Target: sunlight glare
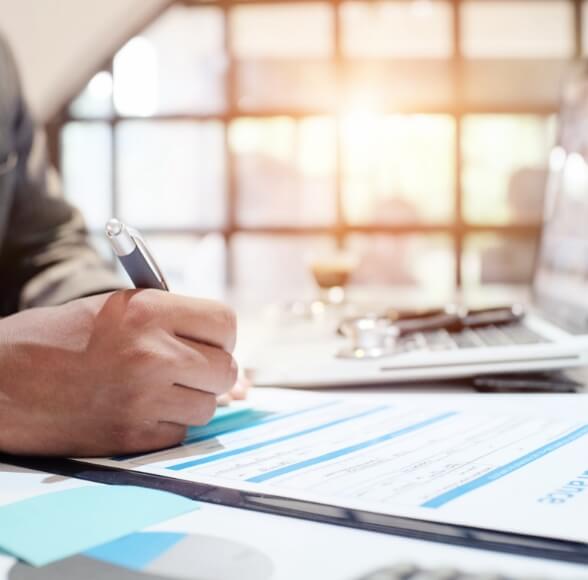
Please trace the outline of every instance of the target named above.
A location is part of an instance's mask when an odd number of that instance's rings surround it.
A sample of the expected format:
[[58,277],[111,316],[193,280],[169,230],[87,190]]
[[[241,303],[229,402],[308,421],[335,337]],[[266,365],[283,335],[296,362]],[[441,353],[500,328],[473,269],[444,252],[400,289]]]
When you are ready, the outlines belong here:
[[575,199],[580,201],[584,199],[588,188],[588,166],[584,158],[581,154],[575,152],[568,155],[563,176],[563,183],[566,194]]
[[549,161],[549,166],[552,172],[556,173],[562,170],[565,164],[566,160],[566,153],[564,149],[560,146],[555,146],[552,150],[550,154]]
[[152,115],[157,111],[158,103],[158,62],[156,50],[150,41],[143,37],[136,37],[131,40],[119,51],[114,60],[114,103],[119,114],[125,115],[147,117]]
[[111,97],[113,84],[112,77],[110,73],[106,71],[100,71],[90,81],[88,85],[88,92],[91,97],[97,99],[107,99]]

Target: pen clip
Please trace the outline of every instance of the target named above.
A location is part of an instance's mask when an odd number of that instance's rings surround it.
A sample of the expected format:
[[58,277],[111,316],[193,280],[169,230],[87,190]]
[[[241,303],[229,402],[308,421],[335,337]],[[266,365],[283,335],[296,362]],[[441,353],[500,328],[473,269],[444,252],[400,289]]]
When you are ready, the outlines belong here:
[[133,228],[126,226],[127,232],[136,245],[139,250],[142,254],[161,284],[163,290],[169,291],[169,287],[164,275],[153,256],[144,240],[138,231]]

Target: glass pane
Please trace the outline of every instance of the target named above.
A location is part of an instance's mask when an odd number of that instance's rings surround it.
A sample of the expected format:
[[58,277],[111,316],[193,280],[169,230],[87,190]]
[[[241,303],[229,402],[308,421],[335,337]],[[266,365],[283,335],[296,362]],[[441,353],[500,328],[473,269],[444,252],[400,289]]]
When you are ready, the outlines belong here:
[[463,98],[470,105],[487,105],[491,107],[502,104],[508,106],[516,105],[527,108],[531,105],[557,107],[560,97],[563,85],[568,77],[570,62],[555,59],[547,60],[532,60],[500,61],[485,59],[487,60],[464,61],[462,69],[463,73]]
[[452,9],[449,2],[419,0],[415,1],[385,2],[344,2],[341,9],[343,40],[343,51],[346,56],[366,58],[393,57],[448,58],[453,52],[452,23]]
[[280,108],[329,109],[335,104],[335,75],[331,63],[326,60],[333,54],[333,12],[329,5],[322,3],[236,6],[231,10],[232,43],[238,63],[237,96],[239,107],[244,110],[275,109]]
[[103,230],[104,225],[112,216],[112,169],[111,165],[112,147],[110,126],[104,123],[88,123],[74,122],[66,124],[61,134],[61,161],[63,185],[66,198],[81,210],[85,218],[89,228]]
[[284,61],[256,60],[254,61],[240,61],[237,69],[238,83],[238,107],[245,111],[252,111],[284,108],[308,110],[331,110],[336,104],[336,82],[335,71],[330,63],[318,61],[300,60],[295,62]]
[[455,123],[451,117],[442,115],[380,116],[364,112],[356,112],[348,115],[343,122],[342,133],[344,182],[343,189],[345,216],[349,223],[356,224],[433,222],[447,221],[452,218],[455,181],[454,157]]
[[239,297],[257,301],[299,299],[317,296],[318,290],[310,270],[311,257],[316,252],[332,250],[335,242],[327,237],[304,237],[237,234],[232,240],[232,248],[234,259],[234,278]]
[[397,60],[388,62],[356,61],[348,63],[345,73],[346,92],[345,100],[352,108],[357,103],[368,103],[371,107],[382,110],[407,111],[420,111],[424,107],[449,107],[453,105],[454,97],[453,68],[449,62],[439,61],[423,61]]
[[168,235],[146,236],[147,244],[160,265],[172,290],[181,294],[219,299],[224,297],[226,280],[225,270],[226,262],[225,242],[222,236],[218,234],[210,234],[201,238],[193,236]]
[[391,286],[397,285],[412,286],[430,298],[431,303],[438,303],[450,299],[455,287],[455,260],[451,238],[441,235],[424,237],[426,236],[351,235],[347,246],[359,257],[359,265],[352,277],[352,283],[360,285]]
[[230,126],[230,145],[236,156],[236,169],[238,193],[238,223],[249,226],[293,225],[327,225],[335,222],[336,208],[334,185],[335,122],[330,118],[312,117],[297,122],[289,118],[281,117],[267,120],[239,119]]
[[463,54],[471,58],[566,58],[574,55],[574,24],[573,3],[565,0],[510,0],[506,2],[502,0],[468,0],[462,3],[461,13],[462,35],[461,39]]
[[114,103],[116,110],[120,115],[139,116],[147,116],[154,115],[158,108],[158,90],[159,92],[157,57],[153,44],[144,37],[135,37],[128,42],[117,54],[114,59]]
[[177,5],[171,8],[140,36],[133,39],[119,51],[114,61],[114,97],[117,110],[120,114],[127,115],[147,116],[152,114],[197,113],[213,113],[223,110],[225,105],[224,82],[227,60],[224,50],[224,31],[222,11],[218,8],[206,7],[195,8]]
[[112,97],[112,75],[106,71],[101,71],[96,74],[76,99],[70,104],[70,114],[76,117],[95,118],[107,118],[111,116],[113,112]]
[[119,207],[121,217],[138,227],[218,227],[224,222],[225,194],[224,132],[222,124],[215,122],[204,123],[129,121],[120,124],[117,130],[117,142]]
[[536,251],[536,241],[509,237],[502,237],[497,234],[479,234],[467,236],[462,261],[464,288],[471,289],[484,284],[527,284],[531,282]]
[[284,59],[327,58],[333,53],[333,16],[332,9],[328,4],[311,2],[302,4],[259,5],[239,6],[232,9],[230,18],[233,48],[238,59]]
[[546,175],[546,164],[553,141],[554,123],[546,118],[528,115],[472,115],[464,118],[462,139],[463,155],[463,173],[464,215],[468,221],[482,223],[534,222],[540,216]]

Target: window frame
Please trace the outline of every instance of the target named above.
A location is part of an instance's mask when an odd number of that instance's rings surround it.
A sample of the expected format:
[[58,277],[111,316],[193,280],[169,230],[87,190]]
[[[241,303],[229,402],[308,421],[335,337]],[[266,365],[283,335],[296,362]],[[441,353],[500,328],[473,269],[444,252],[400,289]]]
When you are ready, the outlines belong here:
[[[508,105],[497,103],[474,107],[463,100],[464,62],[468,59],[462,54],[461,37],[461,5],[468,0],[450,0],[452,13],[453,55],[442,61],[449,64],[454,100],[448,107],[395,107],[393,111],[381,111],[385,114],[442,114],[451,116],[455,122],[454,157],[455,161],[454,218],[445,224],[408,223],[384,225],[352,225],[345,222],[343,203],[343,175],[341,143],[339,136],[341,116],[338,110],[306,109],[302,110],[283,108],[260,110],[241,110],[238,105],[237,84],[238,63],[231,45],[231,9],[238,5],[274,5],[276,0],[170,0],[136,30],[126,40],[138,34],[173,5],[195,7],[216,7],[222,10],[224,25],[224,48],[227,59],[225,90],[227,107],[221,114],[201,114],[155,115],[147,117],[122,116],[114,112],[111,117],[97,119],[72,115],[68,107],[83,87],[79,87],[59,112],[47,125],[51,160],[60,168],[60,134],[64,126],[71,122],[106,123],[110,125],[112,141],[112,164],[111,205],[115,214],[119,206],[116,127],[120,123],[131,120],[162,122],[186,122],[219,121],[223,124],[226,177],[226,214],[224,228],[149,228],[142,231],[148,235],[192,235],[197,236],[215,233],[223,235],[226,249],[225,279],[229,288],[233,285],[235,268],[233,261],[232,240],[236,234],[260,234],[272,236],[302,236],[325,235],[335,240],[339,247],[344,247],[348,237],[354,234],[403,236],[444,234],[450,238],[454,249],[455,267],[453,282],[457,290],[463,286],[464,278],[462,271],[466,240],[473,234],[496,234],[502,237],[537,241],[540,235],[541,223],[518,224],[468,223],[464,215],[462,123],[465,116],[479,114],[528,114],[546,117],[557,114],[557,105],[514,104]],[[236,162],[229,145],[229,133],[231,122],[241,118],[261,119],[284,116],[297,120],[316,115],[324,115],[336,118],[337,145],[334,158],[335,171],[336,223],[329,227],[299,226],[251,227],[240,225],[237,218],[238,188],[236,173]],[[321,0],[331,5],[334,50],[330,62],[335,71],[336,95],[342,95],[347,59],[343,54],[341,6],[345,0]],[[570,62],[582,61],[583,43],[583,0],[564,0],[573,5],[574,23],[574,54]],[[113,71],[114,54],[96,71]],[[289,4],[317,3],[317,0],[285,0]],[[383,62],[395,61],[387,58]],[[378,62],[377,58],[368,62]]]

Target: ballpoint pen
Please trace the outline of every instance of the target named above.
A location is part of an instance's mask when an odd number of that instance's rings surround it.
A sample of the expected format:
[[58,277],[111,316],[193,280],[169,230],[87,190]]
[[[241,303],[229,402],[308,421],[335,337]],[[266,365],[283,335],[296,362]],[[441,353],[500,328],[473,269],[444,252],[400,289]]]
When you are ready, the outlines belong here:
[[[118,259],[136,288],[145,289],[154,289],[169,291],[169,287],[161,270],[142,237],[138,231],[125,225],[117,219],[113,218],[107,222],[105,229],[106,235]],[[227,405],[228,401],[222,401],[222,397],[219,397],[219,405]]]
[[109,220],[105,227],[106,235],[117,257],[136,288],[165,290],[169,292],[169,287],[161,270],[138,231],[125,225],[115,218]]

